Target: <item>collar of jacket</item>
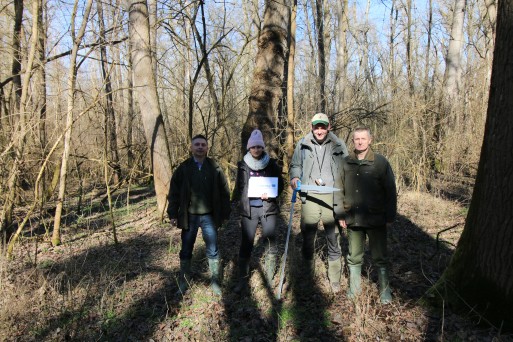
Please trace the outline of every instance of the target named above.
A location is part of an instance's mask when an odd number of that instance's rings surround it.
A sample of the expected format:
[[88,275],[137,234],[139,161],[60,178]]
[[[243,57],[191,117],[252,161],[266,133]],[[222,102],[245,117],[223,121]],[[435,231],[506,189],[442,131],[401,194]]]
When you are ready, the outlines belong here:
[[348,162],[358,164],[358,163],[367,164],[373,163],[375,159],[375,154],[371,148],[370,146],[366,155],[366,156],[363,160],[359,161],[354,150],[351,152],[348,158]]
[[[206,162],[207,163],[211,165],[216,169],[218,169],[219,168],[217,163],[212,159],[209,157],[205,157],[205,158],[202,164],[203,166]],[[196,163],[193,156],[191,156],[187,161],[188,165],[196,166]]]
[[[342,143],[340,139],[333,133],[329,131],[325,141],[330,141],[333,145],[333,150],[334,152],[339,150],[339,148],[342,152]],[[313,150],[314,143],[311,141],[315,139],[312,132],[310,131],[305,137],[302,143],[302,145],[303,145],[312,150]]]

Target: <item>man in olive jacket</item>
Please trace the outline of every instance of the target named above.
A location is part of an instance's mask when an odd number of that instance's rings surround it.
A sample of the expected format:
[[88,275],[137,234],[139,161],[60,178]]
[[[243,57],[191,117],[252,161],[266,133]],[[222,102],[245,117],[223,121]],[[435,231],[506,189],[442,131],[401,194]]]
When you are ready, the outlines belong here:
[[168,206],[167,211],[172,225],[182,229],[181,236],[179,293],[184,294],[187,289],[190,279],[192,254],[199,227],[201,227],[211,274],[211,287],[216,296],[221,294],[219,271],[219,256],[217,242],[217,230],[230,215],[230,194],[226,179],[221,169],[213,159],[207,157],[208,147],[207,139],[202,135],[193,136],[191,150],[193,156],[180,164],[173,174],[168,195]]
[[348,228],[349,252],[347,260],[350,273],[348,297],[353,298],[361,292],[360,277],[366,237],[369,236],[369,246],[374,263],[378,270],[381,303],[386,304],[390,303],[392,299],[389,285],[388,272],[387,245],[387,230],[396,219],[397,199],[394,175],[391,166],[385,157],[373,151],[370,146],[372,139],[370,128],[362,127],[354,130],[353,134],[354,152],[344,159],[341,176],[343,180],[344,212],[339,222],[343,228]]
[[[341,180],[339,176],[342,160],[348,153],[345,143],[332,133],[327,114],[319,113],[314,115],[311,121],[312,131],[299,141],[296,146],[289,169],[290,183],[293,189],[297,188],[297,183],[300,179],[302,184],[334,187],[341,188]],[[303,241],[302,254],[305,268],[309,274],[313,268],[313,263],[316,233],[319,221],[322,221],[328,246],[328,276],[333,293],[340,292],[341,264],[341,251],[339,241],[339,232],[335,219],[339,219],[342,212],[342,196],[340,191],[328,193],[311,191],[307,192],[299,192],[302,203],[301,220],[301,232]]]

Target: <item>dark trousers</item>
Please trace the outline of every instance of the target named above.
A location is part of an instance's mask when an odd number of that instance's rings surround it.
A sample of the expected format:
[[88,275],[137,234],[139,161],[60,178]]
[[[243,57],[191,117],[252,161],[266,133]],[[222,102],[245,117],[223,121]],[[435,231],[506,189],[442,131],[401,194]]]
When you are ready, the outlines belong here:
[[254,244],[254,240],[258,223],[260,222],[262,229],[262,238],[266,245],[266,253],[277,254],[276,235],[276,227],[277,215],[270,215],[266,216],[263,211],[263,207],[250,207],[251,216],[249,217],[242,216],[241,220],[242,236],[239,254],[240,258],[250,259]]
[[341,251],[339,241],[339,231],[334,219],[333,204],[333,194],[308,194],[306,201],[302,206],[301,219],[301,231],[303,240],[302,253],[304,258],[308,260],[313,259],[315,248],[315,240],[319,222],[322,221],[327,242],[329,260],[335,260],[341,258]]

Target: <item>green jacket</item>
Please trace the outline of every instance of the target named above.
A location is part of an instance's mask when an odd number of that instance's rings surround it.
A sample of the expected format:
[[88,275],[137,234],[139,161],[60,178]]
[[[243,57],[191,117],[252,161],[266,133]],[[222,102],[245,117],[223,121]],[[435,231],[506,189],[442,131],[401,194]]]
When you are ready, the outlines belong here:
[[[190,187],[192,168],[197,167],[193,158],[191,157],[179,165],[173,174],[171,180],[170,189],[168,195],[168,205],[167,212],[170,219],[177,219],[177,227],[183,229],[188,229],[188,210],[191,196]],[[229,218],[231,208],[230,203],[230,193],[223,171],[213,159],[206,157],[204,163],[210,163],[215,170],[214,178],[213,193],[204,195],[212,196],[213,211],[212,214],[216,227],[221,226],[224,220]]]
[[359,161],[354,153],[344,158],[341,176],[343,181],[343,217],[346,221],[347,225],[351,227],[366,227],[370,228],[383,226],[387,223],[393,222],[396,216],[397,204],[397,198],[395,181],[393,172],[389,163],[385,157],[379,154],[375,153],[369,148],[365,159]]
[[[306,185],[314,166],[317,161],[314,154],[313,145],[312,141],[314,137],[311,131],[302,139],[296,145],[289,169],[289,179],[298,178]],[[343,158],[349,154],[345,143],[341,140],[333,133],[329,132],[327,138],[331,140],[333,145],[330,163],[332,174],[335,182],[334,187],[342,189],[341,177],[337,177],[340,173]],[[342,203],[343,196],[341,191],[337,191],[333,193],[334,197],[333,199],[335,219],[339,219],[343,212]],[[305,202],[307,193],[303,192],[300,192],[300,196],[303,203]]]

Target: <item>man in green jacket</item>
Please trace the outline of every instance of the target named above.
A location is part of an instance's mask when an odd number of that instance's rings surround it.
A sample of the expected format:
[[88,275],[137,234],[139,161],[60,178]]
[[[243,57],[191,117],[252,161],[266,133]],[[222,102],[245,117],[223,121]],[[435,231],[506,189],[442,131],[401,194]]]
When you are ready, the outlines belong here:
[[201,227],[211,274],[211,287],[216,296],[221,294],[219,270],[219,256],[217,242],[217,228],[222,225],[223,221],[229,218],[230,210],[230,194],[226,179],[221,169],[213,159],[207,157],[208,147],[208,140],[202,135],[193,136],[191,149],[192,157],[180,164],[172,176],[168,198],[168,207],[167,211],[172,225],[182,229],[181,236],[179,293],[184,294],[187,289],[190,279],[192,254],[199,227]]
[[[322,112],[314,115],[311,121],[312,131],[299,141],[294,152],[289,169],[290,183],[293,189],[297,188],[299,179],[303,185],[312,185],[334,187],[341,188],[341,180],[339,174],[343,157],[348,154],[346,144],[330,131],[331,127],[327,115]],[[305,192],[301,191],[300,196],[302,203],[301,221],[302,245],[302,253],[304,264],[308,274],[314,269],[313,264],[315,240],[318,224],[322,220],[328,247],[328,276],[333,293],[340,292],[341,264],[341,251],[339,241],[339,231],[335,221],[342,211],[342,197],[340,191],[334,192],[311,191]]]
[[354,151],[344,159],[341,176],[343,181],[343,193],[344,197],[343,204],[344,212],[339,222],[343,228],[347,228],[349,244],[349,251],[347,260],[350,273],[348,297],[353,298],[361,293],[361,271],[366,235],[369,239],[369,246],[374,264],[378,268],[378,273],[381,303],[388,304],[392,300],[389,283],[388,272],[387,245],[387,231],[395,220],[397,205],[397,196],[394,176],[391,166],[385,157],[374,152],[370,146],[372,139],[370,129],[366,127],[361,127],[354,130],[353,135]]

